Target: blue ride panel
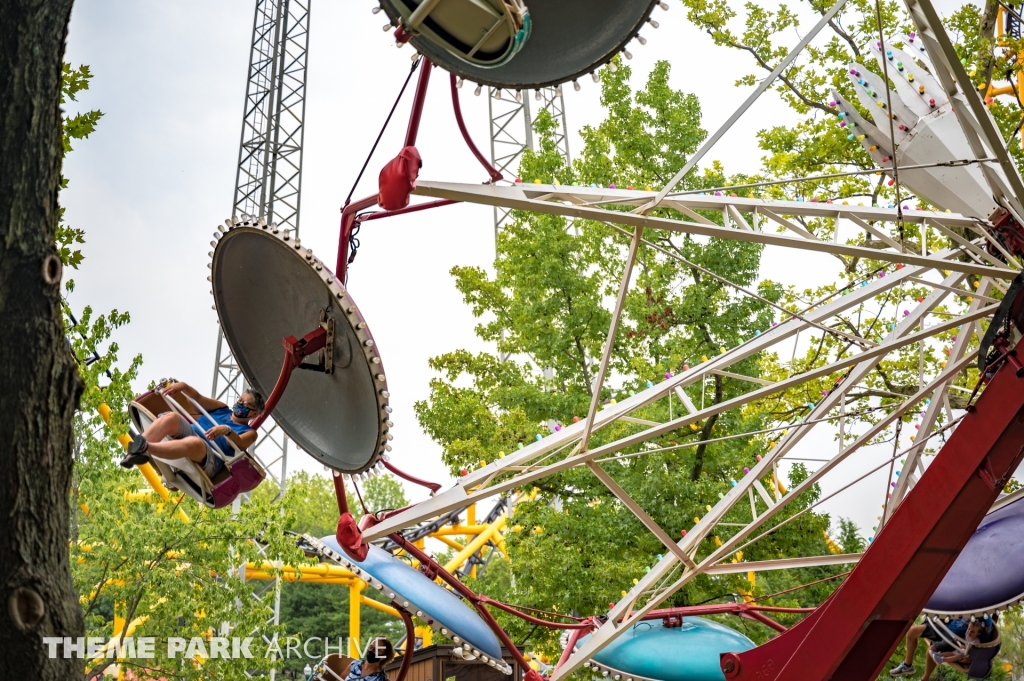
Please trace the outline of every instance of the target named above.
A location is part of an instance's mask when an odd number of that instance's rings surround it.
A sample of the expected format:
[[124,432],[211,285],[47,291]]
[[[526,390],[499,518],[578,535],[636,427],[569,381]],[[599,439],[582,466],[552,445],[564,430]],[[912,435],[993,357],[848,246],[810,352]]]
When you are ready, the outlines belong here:
[[[752,641],[734,630],[711,620],[699,617],[685,617],[680,627],[665,627],[661,619],[643,621],[636,624],[594,656],[593,661],[602,673],[609,672],[608,677],[620,681],[641,681],[645,679],[656,681],[725,681],[720,666],[720,654],[727,652],[742,652],[756,647]],[[584,644],[588,636],[580,639],[578,645]]]
[[357,567],[384,585],[384,593],[408,611],[412,612],[438,630],[447,629],[441,633],[458,642],[459,638],[497,662],[502,663],[501,644],[486,622],[457,596],[399,559],[376,546],[370,545],[366,559],[361,562],[354,560],[341,549],[334,535],[321,538],[323,543],[342,557],[346,567]]
[[1018,561],[1024,550],[1024,499],[1020,499],[996,511],[989,513],[983,520],[926,605],[925,612],[943,615],[976,615],[1009,607],[1024,596],[1024,568]]

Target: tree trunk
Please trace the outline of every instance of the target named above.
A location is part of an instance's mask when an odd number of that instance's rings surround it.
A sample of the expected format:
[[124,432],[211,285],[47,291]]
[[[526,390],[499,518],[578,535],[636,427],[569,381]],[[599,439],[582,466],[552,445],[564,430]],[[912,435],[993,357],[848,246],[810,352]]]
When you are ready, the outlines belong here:
[[987,88],[991,84],[995,60],[994,55],[996,26],[1000,3],[996,0],[986,0],[979,27],[979,50],[977,56],[977,68],[981,77],[977,80],[987,85],[982,91],[982,97],[986,95]]
[[81,678],[85,660],[64,658],[61,650],[51,659],[42,637],[81,637],[84,633],[83,618],[69,570],[69,489],[72,468],[73,418],[83,386],[64,334],[60,303],[60,265],[55,246],[58,202],[57,198],[62,149],[59,100],[62,62],[72,0],[1,0],[0,5],[0,652],[0,679],[59,681]]

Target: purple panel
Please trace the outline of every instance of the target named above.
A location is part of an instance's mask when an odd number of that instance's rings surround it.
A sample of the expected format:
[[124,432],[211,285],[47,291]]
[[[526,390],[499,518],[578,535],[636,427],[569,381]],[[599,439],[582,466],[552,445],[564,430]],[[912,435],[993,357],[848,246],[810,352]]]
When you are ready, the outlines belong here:
[[1020,598],[1024,593],[1024,563],[1019,559],[1024,553],[1024,498],[986,516],[927,604],[926,611],[937,613],[971,614],[994,610]]

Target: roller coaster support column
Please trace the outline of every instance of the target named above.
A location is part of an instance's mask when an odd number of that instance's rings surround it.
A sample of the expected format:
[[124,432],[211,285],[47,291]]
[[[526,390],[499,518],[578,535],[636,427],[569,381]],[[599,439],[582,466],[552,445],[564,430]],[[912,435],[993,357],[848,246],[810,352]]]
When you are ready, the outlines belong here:
[[366,587],[365,583],[360,580],[354,580],[349,586],[349,657],[360,660],[361,656],[360,642],[361,636],[360,623],[360,616],[361,592]]
[[963,548],[1024,457],[1024,378],[1018,377],[1012,361],[1006,361],[996,370],[974,408],[969,411],[917,484],[880,531],[854,571],[824,604],[793,628],[761,646],[739,654],[727,653],[721,657],[722,670],[729,681],[866,681],[876,677]]

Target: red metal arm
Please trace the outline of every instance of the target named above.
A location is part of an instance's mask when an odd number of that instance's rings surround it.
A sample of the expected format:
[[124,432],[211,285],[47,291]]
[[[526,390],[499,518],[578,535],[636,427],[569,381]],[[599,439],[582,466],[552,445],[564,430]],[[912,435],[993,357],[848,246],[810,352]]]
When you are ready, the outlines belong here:
[[345,206],[342,211],[338,250],[337,264],[335,271],[337,278],[343,282],[347,282],[347,269],[349,254],[349,243],[357,213],[378,204],[376,194]]
[[554,629],[581,630],[591,629],[593,625],[589,621],[570,623],[561,623],[545,620],[528,615],[507,604],[490,598],[485,595],[480,595],[478,598],[481,603],[492,605],[530,623]]
[[268,398],[263,412],[250,423],[250,428],[257,429],[268,418],[276,407],[288,385],[293,370],[301,364],[304,358],[324,348],[327,336],[327,332],[321,326],[307,334],[300,340],[290,335],[281,341],[285,351],[283,366],[275,387]]
[[487,609],[479,597],[471,590],[437,563],[434,559],[396,532],[388,537],[424,565],[429,567],[433,572],[450,586],[453,590],[471,603],[523,670],[528,670],[524,677],[525,681],[542,681],[540,674],[530,668],[528,663],[513,642]]
[[398,476],[415,484],[422,486],[431,490],[431,496],[441,489],[441,485],[437,483],[434,483],[422,480],[404,472],[391,464],[387,461],[383,461],[385,468]]
[[409,122],[404,146],[415,146],[424,104],[426,94],[432,69],[432,63],[424,57],[419,76],[414,100]]
[[451,88],[453,107],[454,112],[458,126],[468,147],[483,167],[487,170],[492,182],[500,181],[503,177],[501,173],[492,166],[485,158],[478,149],[470,136],[465,124],[462,113],[458,92],[455,75],[451,73]]
[[[569,636],[568,642],[555,666],[555,670],[561,667],[570,657],[579,639],[587,633],[585,630],[578,629],[571,632]],[[594,625],[590,622],[592,629]]]
[[408,673],[415,648],[415,627],[412,619],[409,613],[392,601],[392,606],[399,612],[405,625],[406,635],[406,643],[401,666],[396,681],[404,681]]
[[459,202],[455,200],[447,199],[438,200],[409,206],[401,209],[389,211],[381,211],[369,213],[362,216],[358,217],[359,223],[363,222],[415,212],[433,208],[451,205]]

